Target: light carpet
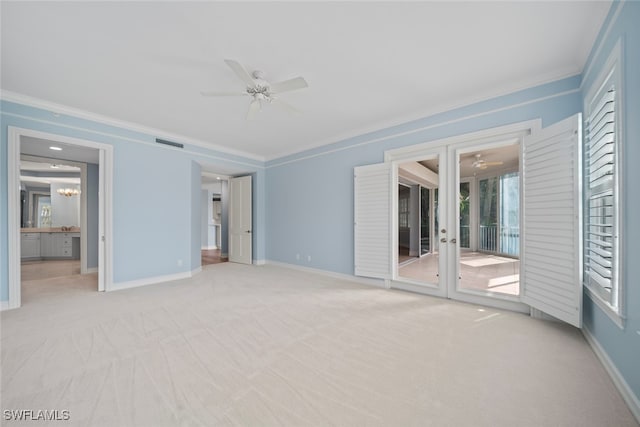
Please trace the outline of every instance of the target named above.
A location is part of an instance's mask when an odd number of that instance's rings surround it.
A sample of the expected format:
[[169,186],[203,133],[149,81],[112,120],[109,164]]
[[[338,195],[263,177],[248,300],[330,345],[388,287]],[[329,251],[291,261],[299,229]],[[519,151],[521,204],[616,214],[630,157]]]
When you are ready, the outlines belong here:
[[[69,410],[70,421],[53,421],[49,425],[110,426],[632,426],[638,425],[579,330],[563,324],[532,319],[523,315],[404,292],[379,289],[275,266],[249,266],[228,263],[209,266],[191,279],[108,293],[90,292],[86,287],[58,285],[57,292],[35,287],[22,308],[1,313],[2,409]],[[4,426],[24,424],[3,420]]]

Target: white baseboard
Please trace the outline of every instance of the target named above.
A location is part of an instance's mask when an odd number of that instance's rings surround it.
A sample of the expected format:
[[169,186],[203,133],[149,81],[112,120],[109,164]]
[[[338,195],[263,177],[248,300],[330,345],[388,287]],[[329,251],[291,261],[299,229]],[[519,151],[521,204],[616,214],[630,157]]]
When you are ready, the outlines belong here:
[[621,394],[635,418],[640,424],[640,400],[631,389],[626,381],[602,347],[599,343],[587,328],[583,327],[582,330],[584,336],[598,358],[603,365],[610,376],[616,387]]
[[386,288],[384,280],[380,279],[367,278],[361,277],[319,269],[308,267],[292,264],[269,260],[265,260],[265,264],[278,266],[307,272],[326,276],[338,279],[381,288]]
[[87,268],[85,275],[86,274],[98,273],[99,271],[98,267],[95,267],[91,268]]
[[212,250],[217,249],[219,248],[215,245],[211,245],[213,246],[203,246],[202,245],[201,250]]
[[152,277],[117,283],[112,284],[107,291],[116,291],[138,287],[162,283],[165,282],[189,278],[203,270],[201,266],[191,271],[168,275]]
[[228,258],[228,253],[222,253],[220,254],[221,258]]
[[261,259],[257,260],[253,260],[253,264],[256,265],[264,265],[266,264],[266,260],[264,259]]
[[4,311],[9,309],[9,301],[0,301],[0,311]]

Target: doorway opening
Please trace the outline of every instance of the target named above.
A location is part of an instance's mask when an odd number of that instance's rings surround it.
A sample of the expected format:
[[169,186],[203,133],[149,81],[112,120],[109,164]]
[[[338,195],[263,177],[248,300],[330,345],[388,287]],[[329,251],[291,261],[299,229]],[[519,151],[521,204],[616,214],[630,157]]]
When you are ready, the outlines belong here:
[[[82,195],[82,187],[86,188],[87,164],[21,154],[20,159],[20,194],[21,284],[23,297],[28,300],[36,290],[46,291],[47,283],[51,289],[51,279],[65,277],[75,281],[81,273],[88,274],[89,269],[97,268],[97,259],[89,261],[85,258],[81,260],[81,246],[82,222],[96,222],[82,219],[87,213],[86,194]],[[97,289],[97,273],[92,273],[94,277],[89,280],[84,280],[83,284]],[[29,151],[29,141],[22,143],[23,151]],[[93,209],[88,209],[92,214],[97,215]]]
[[85,291],[103,291],[107,289],[110,277],[110,244],[111,217],[110,212],[110,188],[112,156],[112,146],[32,130],[9,127],[8,150],[9,208],[9,308],[16,308],[32,299]]
[[459,244],[460,252],[458,270],[459,289],[466,290],[497,293],[516,296],[520,294],[520,177],[519,144],[511,144],[487,149],[467,151],[459,154],[458,190]]
[[202,238],[201,245],[201,266],[223,263],[228,261],[227,239],[228,227],[228,177],[214,172],[208,172],[204,171],[201,173],[202,179],[202,193],[201,234]]
[[419,286],[436,295],[454,297],[462,295],[483,298],[495,298],[516,301],[520,293],[520,142],[518,138],[494,143],[453,145],[438,148],[415,160],[399,162],[397,166],[398,176],[397,195],[397,230],[398,236],[397,281]]

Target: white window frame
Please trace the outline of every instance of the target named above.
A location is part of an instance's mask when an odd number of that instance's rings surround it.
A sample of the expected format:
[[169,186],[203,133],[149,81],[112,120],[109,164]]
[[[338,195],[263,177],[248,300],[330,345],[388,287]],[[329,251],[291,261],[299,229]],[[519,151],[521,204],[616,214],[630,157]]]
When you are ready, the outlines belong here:
[[[615,115],[615,130],[613,192],[615,205],[613,234],[618,237],[615,240],[612,261],[612,287],[616,287],[611,293],[612,301],[608,301],[602,289],[596,285],[591,284],[584,273],[584,288],[591,300],[603,310],[619,328],[624,328],[625,314],[625,298],[623,272],[623,244],[622,213],[624,209],[622,196],[622,161],[623,155],[622,150],[624,138],[623,127],[624,113],[622,63],[622,44],[619,40],[611,52],[602,70],[596,79],[585,91],[584,105],[585,133],[587,128],[587,119],[591,113],[590,108],[612,85],[615,89],[614,107]],[[587,197],[589,193],[586,181],[586,163],[585,166],[585,179],[583,185],[583,209],[585,216],[585,225],[587,222]],[[583,232],[583,250],[586,255],[586,226]],[[587,138],[584,138],[584,144],[588,143]],[[586,153],[586,144],[582,152]]]

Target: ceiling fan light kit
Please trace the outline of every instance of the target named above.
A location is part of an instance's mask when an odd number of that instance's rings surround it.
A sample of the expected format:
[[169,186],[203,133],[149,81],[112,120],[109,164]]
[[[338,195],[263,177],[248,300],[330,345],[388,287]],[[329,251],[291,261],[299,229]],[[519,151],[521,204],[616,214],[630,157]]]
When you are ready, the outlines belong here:
[[298,77],[291,79],[271,84],[265,78],[265,73],[260,70],[256,70],[249,74],[243,66],[235,60],[225,59],[225,62],[237,76],[241,80],[247,85],[244,92],[200,92],[204,96],[218,97],[235,96],[249,96],[253,98],[250,103],[246,118],[247,120],[251,120],[262,108],[263,101],[273,104],[289,112],[295,113],[300,111],[294,107],[274,96],[276,94],[301,89],[308,87],[306,80],[302,77]]

